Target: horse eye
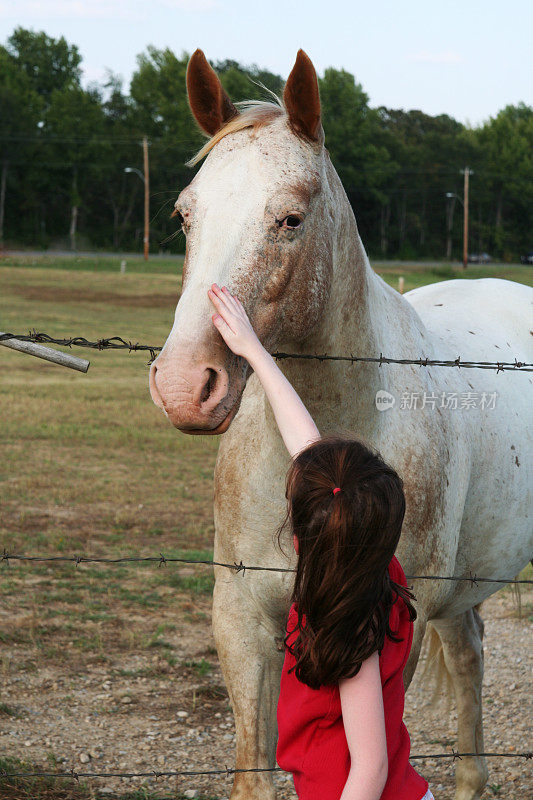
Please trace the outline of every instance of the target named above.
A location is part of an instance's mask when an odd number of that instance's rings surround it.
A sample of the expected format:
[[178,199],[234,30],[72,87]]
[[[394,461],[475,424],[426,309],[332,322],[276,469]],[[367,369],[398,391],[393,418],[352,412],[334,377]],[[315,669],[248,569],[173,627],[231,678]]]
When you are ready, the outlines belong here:
[[301,221],[299,217],[295,215],[289,215],[286,219],[286,221],[287,227],[294,228],[298,227],[300,225]]
[[184,223],[184,218],[181,212],[177,209],[175,209],[171,215],[171,218],[176,218],[179,225],[183,225]]
[[295,229],[300,225],[302,220],[296,215],[291,214],[286,217],[278,222],[278,226],[289,229]]

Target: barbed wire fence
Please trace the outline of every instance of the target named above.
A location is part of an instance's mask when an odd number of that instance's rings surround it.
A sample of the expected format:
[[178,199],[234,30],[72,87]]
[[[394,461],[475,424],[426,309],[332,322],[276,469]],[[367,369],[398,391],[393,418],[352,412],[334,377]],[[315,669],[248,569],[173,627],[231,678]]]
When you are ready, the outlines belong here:
[[[264,772],[284,772],[280,767],[248,768],[230,768],[226,766],[224,769],[178,771],[170,770],[166,771],[152,770],[144,772],[84,772],[72,770],[65,772],[27,772],[9,773],[4,770],[0,770],[0,777],[15,778],[23,777],[56,778],[73,779],[77,781],[81,778],[153,778],[206,775],[224,775],[228,777],[237,773]],[[470,752],[460,753],[451,748],[451,753],[418,754],[410,755],[409,760],[440,759],[450,759],[454,762],[467,757],[479,757],[518,758],[528,760],[533,759],[533,751],[527,751],[511,753],[505,753],[488,752],[478,753]]]
[[[271,354],[276,360],[289,359],[310,359],[322,361],[327,360],[341,361],[355,363],[376,363],[381,364],[414,365],[422,367],[450,367],[472,369],[489,369],[497,372],[512,371],[533,372],[533,363],[523,362],[515,358],[514,361],[499,361],[495,362],[472,360],[465,360],[459,356],[454,359],[433,359],[421,356],[413,359],[400,359],[382,355],[376,356],[370,356],[318,354],[310,354],[275,352]],[[150,364],[156,357],[156,353],[162,350],[161,346],[141,344],[116,336],[91,341],[82,336],[62,338],[54,338],[47,334],[33,330],[26,334],[20,334],[4,333],[0,334],[0,342],[11,339],[44,344],[53,344],[68,347],[80,347],[101,350],[126,350],[130,352],[144,351],[150,353]]]
[[[137,565],[148,564],[156,564],[158,568],[171,564],[190,564],[225,567],[243,575],[248,571],[294,572],[296,568],[273,567],[257,565],[244,565],[242,561],[233,564],[207,559],[190,559],[165,555],[161,553],[157,556],[124,556],[112,558],[77,556],[45,556],[10,554],[5,548],[0,558],[9,567],[10,561],[36,563],[74,564],[76,568],[81,564],[100,564],[108,566],[119,564]],[[68,771],[58,772],[9,772],[0,769],[0,778],[9,779],[69,779],[78,782],[82,779],[156,779],[178,777],[211,776],[219,775],[229,777],[237,773],[252,772],[284,772],[280,767],[248,768],[230,768],[225,765],[224,769],[198,770],[153,770],[138,772],[84,772],[72,769]],[[533,759],[533,751],[527,750],[516,752],[457,752],[452,746],[449,752],[410,755],[410,760],[449,759],[453,762],[472,757],[523,759],[527,761]],[[517,579],[482,577],[470,572],[469,576],[406,575],[406,580],[429,580],[469,582],[472,588],[483,582],[513,585],[533,585],[533,579]]]
[[[112,565],[124,563],[133,564],[137,563],[156,564],[160,567],[169,563],[176,563],[195,564],[224,567],[245,574],[246,570],[253,571],[296,572],[295,568],[276,567],[253,565],[244,565],[242,561],[232,564],[213,560],[189,559],[178,557],[166,556],[162,553],[157,556],[128,556],[112,558],[77,556],[38,556],[11,554],[5,548],[0,556],[0,561],[5,561],[9,565],[9,561],[53,563],[73,563],[76,567],[80,564],[89,563]],[[484,577],[471,573],[467,576],[415,575],[405,575],[407,580],[433,580],[467,582],[474,586],[483,582],[515,585],[520,584],[529,585],[533,584],[533,579],[515,579]]]
[[[0,560],[9,567],[11,561],[33,563],[73,563],[77,567],[81,564],[156,564],[160,567],[170,563],[181,563],[224,567],[244,575],[248,571],[295,572],[295,568],[289,568],[252,565],[244,565],[242,561],[232,564],[210,560],[190,559],[168,556],[161,553],[157,556],[128,556],[113,558],[76,556],[47,556],[11,554],[4,548]],[[446,360],[421,357],[414,359],[398,359],[382,355],[372,357],[366,356],[273,352],[272,356],[279,360],[288,358],[343,361],[353,363],[368,363],[426,366],[495,370],[497,372],[514,371],[533,372],[533,364],[517,360],[496,362],[464,360],[460,357]],[[0,777],[7,779],[28,779],[32,778],[53,779],[68,779],[79,782],[80,778],[117,778],[126,779],[176,777],[207,775],[232,775],[245,772],[282,772],[281,767],[259,768],[228,768],[223,769],[166,771],[152,770],[145,772],[82,772],[72,769],[67,772],[9,772],[0,769]],[[35,330],[25,334],[0,333],[0,342],[12,339],[43,344],[52,344],[67,347],[81,347],[99,350],[125,350],[129,352],[144,351],[150,354],[149,364],[154,360],[161,347],[133,342],[117,336],[90,341],[84,337],[55,338]],[[472,588],[482,582],[514,585],[533,585],[533,580],[484,577],[470,572],[469,576],[406,575],[406,580],[431,580],[468,582]],[[410,760],[443,759],[461,760],[469,757],[533,759],[533,751],[493,753],[459,753],[452,748],[451,752],[428,754],[410,754]]]

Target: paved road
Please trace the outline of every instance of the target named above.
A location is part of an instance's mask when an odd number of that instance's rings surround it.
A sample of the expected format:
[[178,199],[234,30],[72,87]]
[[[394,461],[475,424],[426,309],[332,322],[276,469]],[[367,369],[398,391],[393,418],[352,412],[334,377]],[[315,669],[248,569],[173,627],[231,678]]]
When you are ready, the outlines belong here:
[[[131,260],[139,260],[143,259],[143,253],[125,253],[94,251],[83,251],[51,250],[46,251],[38,250],[18,250],[6,249],[0,254],[4,256],[27,257],[35,258],[44,257],[48,258],[63,257],[74,258],[78,257],[83,258],[111,258]],[[166,259],[174,257],[182,257],[171,253],[166,253],[160,254],[150,253],[149,260]]]

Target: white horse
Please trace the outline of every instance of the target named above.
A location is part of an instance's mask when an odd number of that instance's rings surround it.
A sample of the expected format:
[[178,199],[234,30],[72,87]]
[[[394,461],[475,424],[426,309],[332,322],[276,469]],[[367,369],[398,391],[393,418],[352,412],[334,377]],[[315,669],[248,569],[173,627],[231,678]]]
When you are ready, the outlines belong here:
[[[262,343],[270,350],[406,358],[470,359],[496,361],[532,361],[532,289],[514,282],[493,279],[445,281],[400,295],[371,270],[349,202],[325,148],[316,75],[310,59],[301,50],[284,90],[283,104],[259,103],[236,110],[201,51],[197,50],[188,64],[187,85],[192,113],[210,138],[200,155],[209,154],[193,181],[181,193],[175,206],[187,237],[182,291],[172,330],[149,375],[152,398],[179,430],[193,434],[223,434],[215,470],[215,561],[294,568],[296,557],[288,537],[282,556],[272,536],[285,510],[284,481],[289,459],[261,385],[245,360],[230,352],[210,319],[213,309],[205,292],[212,282],[226,285],[240,298]],[[404,479],[408,511],[397,553],[406,573],[513,578],[532,556],[532,438],[533,380],[531,373],[449,368],[290,359],[279,363],[323,431],[344,429],[376,446]],[[275,767],[276,711],[292,573],[260,571],[237,573],[222,567],[214,568],[213,632],[236,723],[236,768]],[[427,623],[430,619],[457,696],[459,752],[483,752],[481,693],[483,669],[483,624],[476,606],[499,588],[499,584],[414,580],[418,614],[410,659],[404,678],[407,687],[413,676]],[[456,765],[456,800],[478,799],[488,775],[483,758],[465,758]],[[271,772],[236,773],[231,800],[274,800],[275,794]],[[377,409],[375,399],[379,389],[389,392],[397,402],[385,412]],[[418,408],[404,408],[400,398],[418,399]]]

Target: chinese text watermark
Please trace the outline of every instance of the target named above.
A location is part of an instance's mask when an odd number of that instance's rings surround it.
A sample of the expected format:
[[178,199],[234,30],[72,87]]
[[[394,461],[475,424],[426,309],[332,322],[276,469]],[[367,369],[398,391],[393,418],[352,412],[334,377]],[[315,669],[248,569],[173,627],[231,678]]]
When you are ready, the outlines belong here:
[[385,411],[395,406],[398,400],[397,408],[401,411],[430,409],[463,410],[470,410],[474,409],[485,410],[495,409],[498,393],[494,392],[475,391],[457,392],[448,391],[434,392],[402,392],[399,398],[385,390],[377,390],[375,398],[375,405],[378,410]]

